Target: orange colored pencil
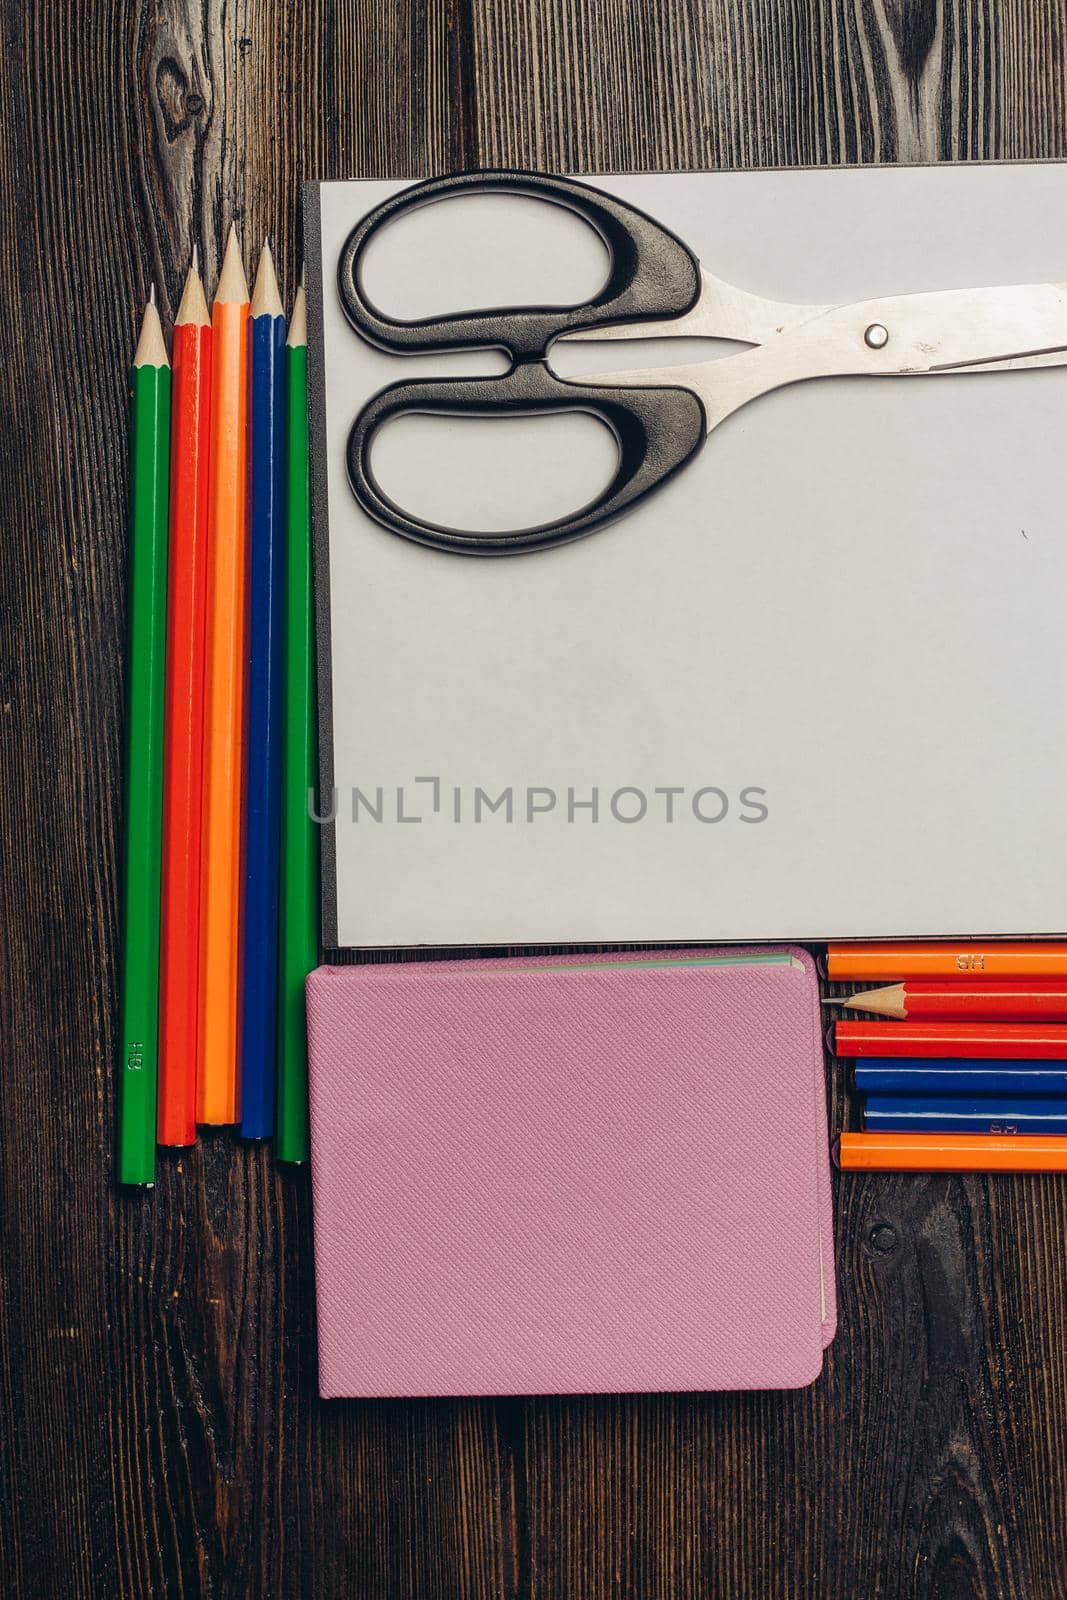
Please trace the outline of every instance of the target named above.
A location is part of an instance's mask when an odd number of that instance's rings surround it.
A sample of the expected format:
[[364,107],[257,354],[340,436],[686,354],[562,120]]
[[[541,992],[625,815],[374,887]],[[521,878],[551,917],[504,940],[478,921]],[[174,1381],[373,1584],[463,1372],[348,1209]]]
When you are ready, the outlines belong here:
[[964,978],[974,977],[1014,979],[1067,977],[1067,943],[988,941],[960,941],[829,944],[827,970],[830,980],[881,981],[892,982],[912,978]]
[[1035,1135],[903,1134],[848,1132],[841,1134],[837,1153],[840,1169],[853,1171],[1038,1173],[1067,1171],[1067,1136]]
[[161,952],[159,1038],[160,1049],[157,1136],[162,1145],[185,1146],[195,1142],[197,1064],[199,1052],[199,973],[207,559],[208,475],[212,330],[195,252],[175,322],[172,355],[173,379],[162,860]]
[[932,1020],[1067,1021],[1067,980],[1037,980],[997,983],[976,979],[957,983],[914,981],[862,992],[834,1002],[846,1009],[866,1011],[901,1020]]
[[919,1058],[952,1058],[968,1060],[1067,1060],[1067,1024],[1046,1023],[974,1022],[887,1022],[839,1021],[836,1026],[836,1054],[846,1057]]
[[208,635],[204,760],[205,788],[201,928],[201,1016],[196,1120],[203,1123],[233,1123],[238,1117],[237,1023],[238,1011],[241,885],[241,826],[243,791],[243,731],[246,679],[247,529],[247,384],[249,295],[236,229],[231,228],[213,308],[211,445],[209,470]]

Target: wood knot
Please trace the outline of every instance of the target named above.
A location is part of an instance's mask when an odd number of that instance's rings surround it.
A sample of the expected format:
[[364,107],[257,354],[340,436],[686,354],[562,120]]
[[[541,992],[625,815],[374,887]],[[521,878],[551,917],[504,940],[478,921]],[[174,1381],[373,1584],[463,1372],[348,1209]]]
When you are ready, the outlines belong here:
[[886,1258],[897,1251],[900,1241],[896,1229],[889,1223],[882,1221],[876,1223],[868,1230],[866,1241],[868,1251],[873,1257]]
[[156,70],[156,95],[162,114],[165,134],[168,141],[173,142],[188,131],[194,121],[204,115],[208,103],[196,84],[192,83],[180,63],[170,55],[160,60]]

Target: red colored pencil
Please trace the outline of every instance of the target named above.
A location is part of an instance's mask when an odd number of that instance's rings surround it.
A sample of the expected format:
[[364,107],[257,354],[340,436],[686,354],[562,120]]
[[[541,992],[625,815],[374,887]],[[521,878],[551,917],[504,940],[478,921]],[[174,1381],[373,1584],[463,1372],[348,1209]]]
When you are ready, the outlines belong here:
[[870,1056],[908,1058],[942,1058],[1016,1060],[1067,1060],[1067,1024],[1044,1023],[964,1022],[912,1022],[882,1023],[842,1021],[836,1024],[836,1052],[843,1057]]
[[161,938],[160,1053],[157,1133],[161,1145],[181,1146],[194,1144],[199,1030],[199,974],[207,565],[208,459],[211,392],[211,325],[195,253],[174,327],[168,610],[166,677]]
[[871,1012],[900,1020],[925,1020],[1067,1021],[1067,981],[1032,980],[1028,982],[966,982],[954,983],[911,981],[855,994],[837,1002],[845,1008]]

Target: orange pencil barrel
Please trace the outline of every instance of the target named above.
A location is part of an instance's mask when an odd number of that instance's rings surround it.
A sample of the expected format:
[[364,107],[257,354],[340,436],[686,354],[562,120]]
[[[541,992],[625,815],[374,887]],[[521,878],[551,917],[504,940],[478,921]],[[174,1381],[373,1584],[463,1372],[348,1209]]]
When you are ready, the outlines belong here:
[[838,1150],[838,1164],[842,1170],[857,1171],[1012,1173],[1067,1171],[1067,1136],[1039,1135],[952,1135],[849,1132],[841,1134]]
[[247,526],[247,380],[249,295],[235,230],[231,230],[213,310],[213,362],[209,505],[208,644],[204,759],[205,795],[201,928],[201,1014],[197,1120],[204,1123],[233,1123],[239,1116],[237,1042],[241,889],[241,823],[243,804],[243,732],[246,686]]
[[921,942],[831,943],[828,948],[827,972],[832,981],[897,981],[909,978],[972,977],[1013,979],[1067,977],[1067,943],[990,941],[986,942],[961,940]]
[[162,1145],[185,1146],[195,1142],[200,1016],[200,943],[205,675],[212,333],[195,260],[175,322],[172,357],[173,376],[161,903],[161,939],[157,1137]]

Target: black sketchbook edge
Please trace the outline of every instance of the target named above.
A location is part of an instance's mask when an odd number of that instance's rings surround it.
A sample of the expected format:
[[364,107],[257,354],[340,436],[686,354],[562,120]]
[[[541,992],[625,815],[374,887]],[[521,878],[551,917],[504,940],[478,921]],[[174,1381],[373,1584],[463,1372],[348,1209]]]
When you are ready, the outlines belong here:
[[309,460],[311,485],[313,586],[314,597],[317,699],[319,795],[317,813],[322,817],[324,802],[329,820],[320,823],[320,936],[325,951],[338,948],[337,909],[336,838],[332,801],[334,775],[329,537],[323,288],[321,234],[320,182],[307,180],[303,186],[304,259],[308,313],[309,427]]

